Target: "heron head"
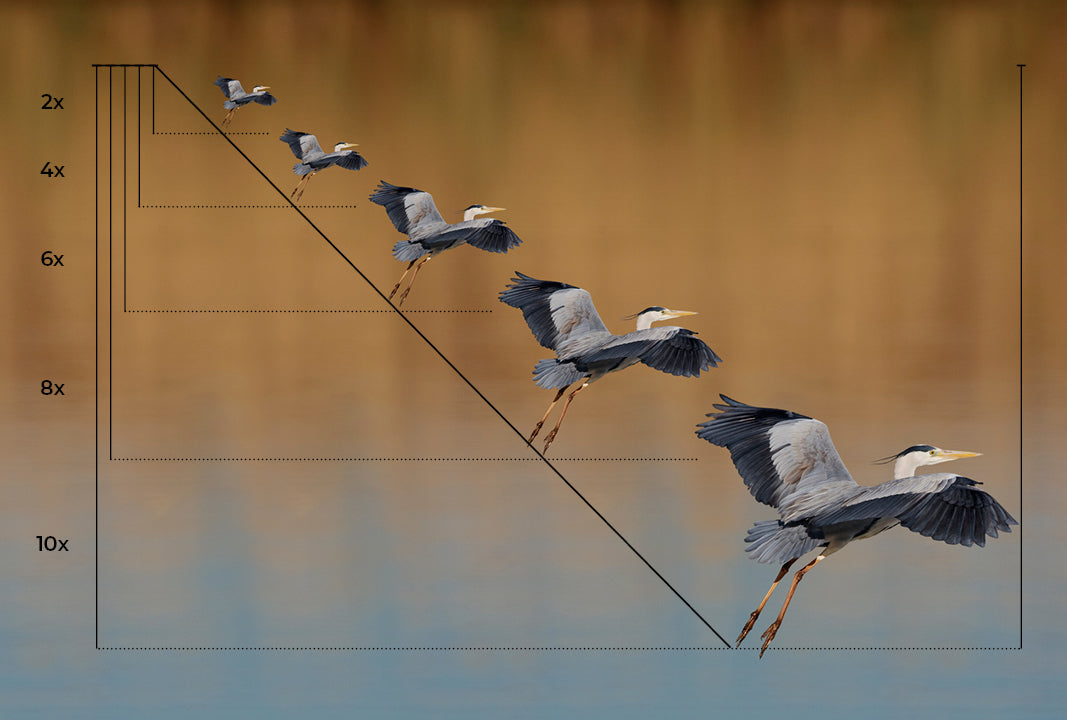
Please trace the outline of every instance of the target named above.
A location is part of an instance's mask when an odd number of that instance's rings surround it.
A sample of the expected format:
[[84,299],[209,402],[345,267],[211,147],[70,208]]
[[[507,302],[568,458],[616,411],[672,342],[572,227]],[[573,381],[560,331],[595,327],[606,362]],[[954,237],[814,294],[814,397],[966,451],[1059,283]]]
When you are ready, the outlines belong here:
[[479,215],[505,210],[507,208],[486,206],[477,204],[467,207],[464,211],[464,221],[468,221],[473,219]]
[[623,318],[624,320],[633,319],[637,319],[637,330],[648,329],[655,322],[671,319],[684,316],[694,315],[698,312],[690,311],[673,310],[660,306],[653,306],[643,310],[638,313]]
[[258,92],[265,91],[270,89],[270,86],[255,86],[252,91],[253,92]]
[[945,450],[929,445],[924,444],[911,446],[897,454],[875,461],[878,465],[894,461],[894,477],[898,479],[913,476],[917,468],[958,459],[981,456],[981,453],[967,451]]
[[343,142],[338,142],[334,148],[334,152],[341,152],[341,151],[357,147],[359,144]]

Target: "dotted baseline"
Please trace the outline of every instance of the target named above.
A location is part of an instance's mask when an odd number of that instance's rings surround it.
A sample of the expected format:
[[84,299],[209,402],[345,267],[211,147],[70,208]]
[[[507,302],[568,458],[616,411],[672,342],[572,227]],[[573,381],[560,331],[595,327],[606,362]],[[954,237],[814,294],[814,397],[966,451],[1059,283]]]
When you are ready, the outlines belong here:
[[[183,647],[179,646],[103,646],[96,649],[110,651],[432,651],[437,652],[522,651],[652,651],[689,652],[728,651],[734,650],[759,652],[759,647],[733,648],[702,646],[483,646],[278,646]],[[835,651],[1012,651],[1022,650],[1019,646],[977,647],[813,647],[771,647],[768,651],[792,651],[796,652]]]

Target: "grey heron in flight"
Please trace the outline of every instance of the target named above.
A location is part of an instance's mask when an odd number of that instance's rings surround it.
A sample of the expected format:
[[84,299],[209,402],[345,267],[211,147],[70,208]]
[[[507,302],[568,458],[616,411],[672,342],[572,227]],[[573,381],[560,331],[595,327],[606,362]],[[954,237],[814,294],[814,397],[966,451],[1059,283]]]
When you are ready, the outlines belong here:
[[952,473],[914,474],[919,467],[980,455],[973,452],[943,450],[930,445],[916,445],[879,462],[895,461],[894,479],[874,486],[860,486],[854,481],[838,455],[825,423],[788,410],[748,406],[721,394],[723,404],[713,405],[720,412],[707,415],[712,419],[699,424],[698,437],[729,450],[734,465],[755,499],[778,510],[779,519],[758,521],[750,528],[745,539],[748,556],[761,563],[783,563],[773,583],[735,641],[740,645],[768,601],[770,595],[798,558],[819,547],[819,554],[795,574],[780,614],[764,633],[760,657],[777,633],[799,582],[813,566],[852,541],[868,538],[899,525],[924,536],[951,544],[984,546],[987,535],[994,538],[1017,523],[991,495],[976,488],[977,481]]
[[267,106],[273,105],[277,100],[274,96],[266,91],[270,89],[269,86],[255,86],[251,93],[246,93],[238,80],[219,76],[214,84],[218,86],[227,98],[223,105],[229,112],[222,121],[222,127],[227,127],[231,121],[237,109],[242,106],[254,102]]
[[420,269],[428,260],[444,251],[466,243],[479,249],[497,253],[505,253],[522,242],[519,238],[502,220],[476,217],[481,215],[506,209],[475,204],[465,209],[462,222],[446,224],[429,193],[409,187],[396,186],[382,181],[369,200],[383,206],[397,231],[408,235],[408,240],[398,241],[393,248],[393,258],[409,264],[389,295],[390,301],[414,267],[414,273],[396,305],[401,306],[409,293]]
[[325,153],[314,135],[287,129],[279,139],[288,144],[293,153],[300,161],[293,168],[294,175],[303,176],[291,195],[294,201],[299,201],[304,189],[312,176],[322,169],[334,165],[351,170],[360,170],[369,163],[357,152],[350,149],[358,145],[352,143],[338,142],[331,153]]
[[541,345],[556,352],[556,358],[540,360],[534,367],[534,381],[539,387],[559,390],[527,441],[532,443],[553,408],[570,386],[580,383],[568,396],[557,422],[545,440],[544,453],[555,437],[572,400],[584,388],[608,374],[641,363],[672,375],[690,377],[717,365],[721,360],[707,344],[696,338],[694,332],[680,327],[669,326],[651,327],[657,321],[697,314],[689,311],[677,311],[658,306],[650,307],[625,319],[636,319],[636,330],[621,336],[613,335],[600,319],[588,291],[565,283],[539,280],[517,272],[517,276],[500,295],[500,301],[521,310],[533,334]]

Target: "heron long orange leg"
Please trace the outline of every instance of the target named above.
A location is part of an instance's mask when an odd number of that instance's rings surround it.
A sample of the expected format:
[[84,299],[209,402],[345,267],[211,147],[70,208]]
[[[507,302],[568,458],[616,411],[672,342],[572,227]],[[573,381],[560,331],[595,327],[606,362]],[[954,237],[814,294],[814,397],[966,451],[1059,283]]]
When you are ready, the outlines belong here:
[[759,605],[751,614],[749,619],[735,642],[735,646],[739,646],[750,631],[764,608],[774,590],[796,560],[795,557],[784,564]]
[[569,394],[561,412],[561,414],[555,426],[546,439],[544,448],[542,453],[546,453],[550,444],[554,439],[562,423],[569,406],[576,395],[583,389],[588,386],[589,382],[585,382]]
[[772,625],[762,634],[764,642],[760,652],[760,658],[774,637],[781,624],[797,586],[804,575],[819,562],[824,559],[827,555],[820,554],[814,559],[795,574],[791,586],[779,615]]
[[237,108],[236,107],[229,110],[229,111],[222,122],[222,127],[227,127],[232,120],[233,117]]
[[404,280],[414,265],[418,262],[418,258],[410,261],[401,277],[396,283],[388,297],[390,301],[399,289]]
[[554,399],[549,406],[544,415],[535,427],[532,433],[528,439],[529,444],[535,439],[551,411],[558,402],[570,385],[565,385],[564,387],[560,388]]
[[411,290],[419,271],[432,256],[433,255],[427,255],[420,260],[415,267],[411,279],[408,284],[408,285],[400,297],[397,306],[401,306]]
[[299,201],[302,196],[307,184],[316,172],[314,171],[304,177],[293,191],[294,198],[290,195],[294,202]]

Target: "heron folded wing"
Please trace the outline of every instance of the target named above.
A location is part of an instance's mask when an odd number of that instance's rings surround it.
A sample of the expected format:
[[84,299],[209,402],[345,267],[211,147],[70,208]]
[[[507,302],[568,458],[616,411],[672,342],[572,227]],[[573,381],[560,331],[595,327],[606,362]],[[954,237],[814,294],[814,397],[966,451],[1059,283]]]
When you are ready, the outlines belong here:
[[436,208],[432,197],[429,193],[409,187],[396,186],[382,181],[375,192],[370,195],[370,202],[384,206],[388,215],[397,230],[410,236],[418,236],[424,226],[444,227],[445,222]]
[[597,313],[589,293],[583,289],[563,283],[539,280],[517,272],[511,283],[500,294],[499,301],[522,310],[525,319],[535,337],[542,346],[557,351],[561,358],[571,357],[587,344],[592,349],[610,339],[611,335]]
[[287,143],[295,156],[303,161],[309,160],[324,154],[315,136],[305,133],[287,129],[280,138],[280,140]]
[[986,536],[998,537],[998,531],[1010,532],[1010,525],[1018,524],[992,496],[976,487],[978,483],[968,478],[948,473],[935,473],[893,480],[870,488],[861,488],[854,498],[834,510],[817,515],[813,521],[823,526],[840,522],[885,517],[897,518],[901,525],[924,536],[951,544],[985,546]]
[[261,92],[252,96],[252,100],[257,103],[262,105],[269,106],[274,104],[278,101],[270,92]]
[[467,237],[466,242],[472,246],[482,250],[497,253],[505,253],[522,242],[520,238],[502,221],[495,219],[486,220],[472,221],[472,223],[479,223]]
[[712,419],[699,424],[698,437],[729,450],[734,464],[756,501],[778,508],[784,519],[794,519],[795,512],[808,512],[830,492],[837,494],[849,488],[858,488],[834,447],[827,427],[822,422],[792,411],[750,406],[720,394],[724,403],[713,406],[720,412],[707,415]]
[[231,78],[225,78],[220,75],[214,83],[219,88],[227,98],[233,98],[235,93],[243,96],[244,92],[240,82]]

